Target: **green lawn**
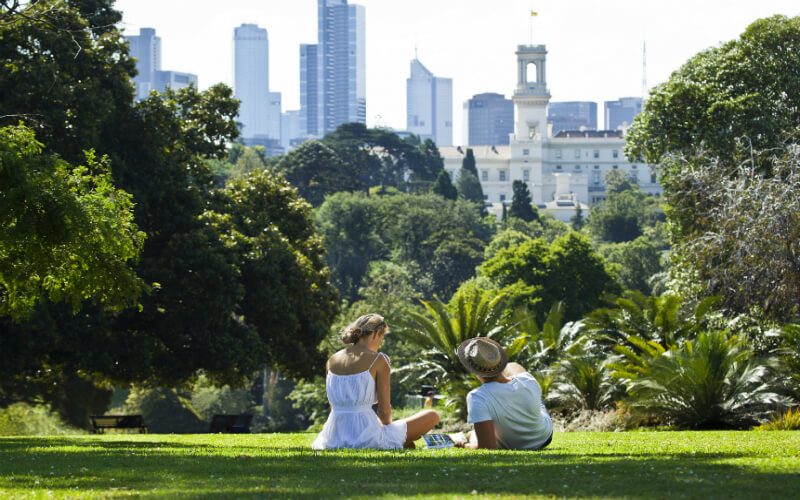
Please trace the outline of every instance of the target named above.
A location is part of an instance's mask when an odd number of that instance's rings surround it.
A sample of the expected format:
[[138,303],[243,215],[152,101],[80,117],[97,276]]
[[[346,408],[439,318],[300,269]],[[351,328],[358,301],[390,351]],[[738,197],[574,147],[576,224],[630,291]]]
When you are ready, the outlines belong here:
[[343,451],[315,452],[308,448],[314,434],[192,435],[121,435],[50,437],[0,437],[0,498],[160,498],[307,498],[344,497],[497,498],[550,497],[589,498],[797,498],[800,493],[800,432],[749,432],[652,432],[556,434],[552,446],[543,452],[472,452],[458,449],[399,451]]

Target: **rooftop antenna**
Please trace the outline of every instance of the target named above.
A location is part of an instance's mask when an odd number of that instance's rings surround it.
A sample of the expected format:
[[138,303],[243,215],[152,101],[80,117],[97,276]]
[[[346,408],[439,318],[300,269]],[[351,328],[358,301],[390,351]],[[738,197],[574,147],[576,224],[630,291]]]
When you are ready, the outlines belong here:
[[642,73],[642,101],[644,102],[648,97],[647,75],[646,64],[646,41],[643,40],[643,50]]
[[415,59],[418,60],[418,46],[416,40],[415,43],[414,49],[415,55]]

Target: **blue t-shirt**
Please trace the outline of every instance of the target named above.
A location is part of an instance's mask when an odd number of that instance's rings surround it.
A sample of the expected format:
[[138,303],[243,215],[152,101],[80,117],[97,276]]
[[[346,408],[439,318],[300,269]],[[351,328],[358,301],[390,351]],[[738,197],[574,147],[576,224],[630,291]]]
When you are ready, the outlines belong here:
[[552,421],[542,401],[542,392],[538,383],[530,373],[524,372],[513,376],[508,383],[488,382],[473,390],[467,395],[468,423],[472,424],[489,420],[493,421],[496,440],[499,448],[514,449],[539,449],[552,434],[553,426]]

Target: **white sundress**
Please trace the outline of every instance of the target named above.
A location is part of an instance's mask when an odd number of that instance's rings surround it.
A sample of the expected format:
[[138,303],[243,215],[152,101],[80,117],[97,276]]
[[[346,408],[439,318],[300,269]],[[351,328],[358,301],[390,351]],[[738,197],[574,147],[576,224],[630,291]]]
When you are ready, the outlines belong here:
[[326,380],[327,396],[331,406],[331,412],[322,430],[311,446],[315,450],[343,448],[358,448],[391,449],[402,448],[406,440],[407,428],[405,420],[399,420],[386,425],[382,424],[371,406],[377,402],[375,380],[369,371],[380,355],[388,362],[388,358],[380,352],[368,369],[359,373],[348,375],[338,375],[329,371]]

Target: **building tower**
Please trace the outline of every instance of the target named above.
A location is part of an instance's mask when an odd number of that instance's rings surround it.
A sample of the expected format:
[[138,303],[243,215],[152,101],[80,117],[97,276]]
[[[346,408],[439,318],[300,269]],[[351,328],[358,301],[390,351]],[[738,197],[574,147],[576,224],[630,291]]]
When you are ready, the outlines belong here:
[[432,139],[438,146],[452,146],[452,79],[436,77],[416,58],[410,63],[410,76],[407,80],[407,130],[423,139]]
[[506,99],[504,95],[495,93],[484,93],[475,95],[464,103],[464,121],[465,143],[471,145],[507,145],[514,126],[514,102],[510,99]]
[[516,52],[518,64],[518,79],[516,88],[512,98],[516,109],[515,140],[519,142],[539,142],[548,137],[547,128],[547,108],[550,97],[546,84],[546,49],[544,45],[519,45]]
[[269,50],[267,30],[253,24],[244,24],[234,29],[234,87],[235,97],[241,101],[239,119],[242,125],[242,136],[246,144],[258,144],[270,147],[269,140],[280,142],[280,94],[269,92]]
[[642,97],[623,97],[615,101],[605,101],[604,106],[604,124],[606,130],[616,130],[620,128],[626,128],[632,124],[635,117],[642,111],[643,101]]
[[161,38],[157,36],[154,28],[141,28],[139,35],[125,36],[130,45],[130,53],[136,60],[137,75],[133,78],[136,88],[136,100],[146,99],[151,91],[164,92],[168,87],[176,90],[193,85],[197,87],[198,78],[195,74],[163,70],[161,68]]
[[[302,132],[311,136],[321,136],[336,129],[341,124],[351,122],[366,123],[365,20],[363,5],[347,5],[347,0],[318,0],[318,44],[301,46],[301,109]],[[311,95],[316,93],[316,103]]]

